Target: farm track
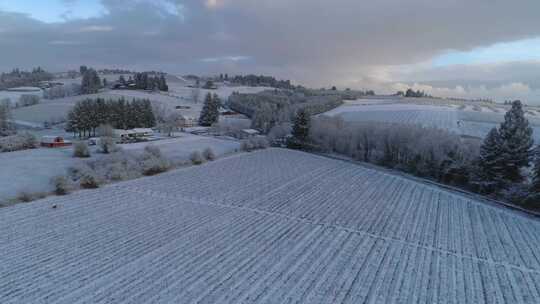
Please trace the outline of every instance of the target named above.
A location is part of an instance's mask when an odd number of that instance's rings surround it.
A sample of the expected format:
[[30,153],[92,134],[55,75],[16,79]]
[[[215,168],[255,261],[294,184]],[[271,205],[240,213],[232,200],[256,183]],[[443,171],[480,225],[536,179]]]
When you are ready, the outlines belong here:
[[477,202],[469,198],[397,176],[347,163],[294,151],[270,149],[264,151],[231,157],[201,166],[174,171],[162,175],[117,184],[93,191],[81,191],[65,197],[56,197],[0,210],[0,273],[0,303],[525,303],[540,303],[540,222],[515,211]]

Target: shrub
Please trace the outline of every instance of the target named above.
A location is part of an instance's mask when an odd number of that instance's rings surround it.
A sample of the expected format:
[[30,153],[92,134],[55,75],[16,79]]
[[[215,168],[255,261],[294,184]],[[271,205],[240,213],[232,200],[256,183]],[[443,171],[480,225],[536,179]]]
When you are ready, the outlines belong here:
[[95,172],[88,172],[82,176],[81,177],[79,181],[79,185],[84,189],[94,189],[99,188],[100,183],[98,178],[95,174]]
[[243,151],[250,152],[254,150],[254,148],[253,143],[249,140],[243,140],[241,143],[241,150]]
[[144,153],[151,155],[155,157],[163,157],[162,154],[162,153],[159,147],[152,145],[147,145],[144,149]]
[[260,149],[264,149],[269,148],[270,144],[267,138],[263,136],[256,136],[258,137],[253,137],[242,141],[241,144],[241,150],[244,151],[250,152],[254,150]]
[[35,199],[31,193],[29,192],[23,191],[19,193],[17,197],[17,200],[21,202],[30,202],[34,200]]
[[76,142],[73,147],[73,156],[79,158],[86,158],[90,157],[90,152],[87,143],[83,141],[78,141],[80,142]]
[[10,152],[29,149],[33,149],[38,147],[38,142],[35,136],[29,133],[25,132],[23,133],[14,135],[0,138],[0,152]]
[[200,151],[195,151],[190,155],[190,159],[193,164],[196,165],[201,165],[205,160],[203,157],[203,156]]
[[250,140],[252,143],[255,149],[265,149],[269,147],[270,146],[269,142],[267,138],[263,136],[258,136],[251,139]]
[[119,147],[117,146],[115,141],[113,137],[105,136],[100,138],[99,143],[99,151],[102,153],[107,154],[119,151]]
[[216,158],[216,156],[214,152],[211,148],[207,148],[203,151],[203,155],[206,160],[210,161],[214,161]]
[[140,162],[142,170],[142,174],[149,176],[149,175],[153,175],[161,173],[167,171],[171,166],[170,162],[163,156],[159,148],[155,146],[150,145],[145,147],[144,151],[140,158]]
[[54,193],[57,195],[64,195],[68,194],[71,189],[69,181],[65,176],[56,176],[51,179],[51,183],[54,187]]
[[45,198],[47,195],[47,193],[43,192],[37,192],[33,193],[25,191],[23,191],[19,193],[17,197],[17,200],[21,202],[31,202],[40,199]]
[[119,151],[116,153],[107,155],[87,163],[87,167],[96,172],[100,179],[104,181],[118,181],[127,180],[140,177],[142,170],[139,160],[130,153],[123,151]]

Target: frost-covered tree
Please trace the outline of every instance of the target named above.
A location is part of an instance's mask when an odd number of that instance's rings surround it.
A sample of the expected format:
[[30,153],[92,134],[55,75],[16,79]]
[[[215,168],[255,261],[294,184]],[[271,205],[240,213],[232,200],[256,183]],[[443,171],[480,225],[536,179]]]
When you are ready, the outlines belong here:
[[24,94],[19,97],[19,101],[17,103],[17,107],[23,107],[35,105],[39,103],[40,99],[40,97],[36,95],[30,94]]
[[199,122],[200,126],[210,126],[215,123],[219,121],[219,111],[217,102],[220,102],[214,98],[210,93],[208,93],[205,98],[204,105],[200,115]]
[[493,128],[488,134],[480,148],[480,154],[478,160],[478,169],[475,173],[477,181],[476,181],[481,191],[489,193],[496,191],[501,186],[504,179],[504,162],[502,148],[502,138],[497,128]]
[[101,81],[97,73],[94,69],[86,69],[83,74],[82,77],[81,86],[81,90],[82,94],[93,94],[98,92],[101,86]]
[[522,182],[524,178],[521,173],[521,168],[528,166],[532,156],[532,152],[533,140],[532,135],[533,131],[524,115],[524,112],[520,101],[513,101],[511,109],[505,115],[505,120],[501,125],[499,129],[501,140],[501,151],[503,167],[502,173],[504,178],[509,182],[517,183]]
[[200,89],[198,88],[193,88],[191,91],[191,95],[193,102],[197,104],[199,103],[200,95]]

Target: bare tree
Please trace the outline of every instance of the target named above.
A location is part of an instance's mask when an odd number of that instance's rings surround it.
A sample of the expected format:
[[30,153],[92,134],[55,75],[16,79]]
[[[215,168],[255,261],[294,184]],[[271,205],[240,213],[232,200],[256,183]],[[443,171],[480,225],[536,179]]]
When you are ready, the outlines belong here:
[[198,88],[193,88],[191,91],[191,95],[192,99],[195,104],[198,104],[200,99],[200,89]]

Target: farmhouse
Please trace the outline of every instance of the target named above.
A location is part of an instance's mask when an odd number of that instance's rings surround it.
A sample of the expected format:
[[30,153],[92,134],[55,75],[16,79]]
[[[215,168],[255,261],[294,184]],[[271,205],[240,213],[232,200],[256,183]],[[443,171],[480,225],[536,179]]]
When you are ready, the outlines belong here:
[[40,143],[42,147],[46,147],[53,148],[69,146],[73,143],[69,141],[64,140],[64,138],[60,136],[43,136]]

